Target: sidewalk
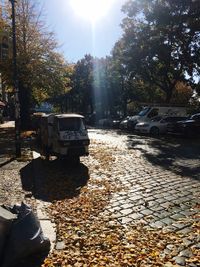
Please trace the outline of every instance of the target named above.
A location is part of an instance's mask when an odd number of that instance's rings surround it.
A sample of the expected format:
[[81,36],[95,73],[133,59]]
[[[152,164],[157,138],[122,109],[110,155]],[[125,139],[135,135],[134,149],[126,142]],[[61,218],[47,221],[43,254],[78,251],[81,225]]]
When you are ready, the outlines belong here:
[[20,171],[31,159],[31,152],[28,148],[28,144],[26,140],[22,140],[22,152],[23,158],[19,161],[17,161],[15,155],[15,142],[14,127],[14,123],[13,121],[7,122],[3,124],[0,124],[0,181],[1,185],[0,190],[0,204],[6,204],[10,205],[18,203],[27,199],[30,204],[32,201],[28,193],[28,192],[23,191],[21,181]]
[[[42,210],[43,206],[41,202],[37,201],[33,195],[34,179],[34,162],[32,152],[30,148],[31,142],[31,138],[29,137],[21,139],[21,153],[22,155],[20,159],[16,159],[15,154],[15,143],[14,122],[10,121],[0,125],[0,191],[0,205],[5,205],[12,206],[16,204],[21,204],[22,201],[30,206],[37,215],[41,223],[42,228],[45,236],[48,237],[51,225],[49,220]],[[41,259],[37,260],[34,256],[34,259],[28,259],[27,262],[20,263],[20,267],[41,267]]]

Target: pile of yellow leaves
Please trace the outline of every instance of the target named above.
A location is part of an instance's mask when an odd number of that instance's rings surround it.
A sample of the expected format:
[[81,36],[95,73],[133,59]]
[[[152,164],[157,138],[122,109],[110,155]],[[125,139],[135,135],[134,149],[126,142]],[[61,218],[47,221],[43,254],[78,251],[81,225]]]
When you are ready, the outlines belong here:
[[[57,226],[57,242],[62,244],[62,249],[55,248],[45,261],[42,267],[58,267],[62,266],[71,267],[99,267],[103,266],[114,267],[118,267],[139,266],[144,267],[153,266],[157,267],[160,266],[171,267],[176,266],[173,259],[174,254],[168,254],[162,253],[168,244],[174,244],[179,247],[182,243],[182,239],[178,235],[171,233],[165,233],[161,231],[156,231],[148,229],[140,225],[131,225],[128,227],[123,227],[118,221],[113,219],[111,214],[107,213],[105,208],[114,192],[121,190],[121,185],[111,179],[98,179],[98,173],[105,173],[112,171],[112,165],[115,159],[110,156],[109,149],[101,149],[99,145],[93,144],[91,151],[91,157],[94,159],[89,167],[91,176],[87,186],[82,188],[79,195],[71,199],[66,199],[57,201],[52,204],[48,211]],[[200,257],[197,250],[193,249],[193,255],[188,261],[198,264]],[[195,234],[200,228],[200,224],[195,224],[194,229]]]

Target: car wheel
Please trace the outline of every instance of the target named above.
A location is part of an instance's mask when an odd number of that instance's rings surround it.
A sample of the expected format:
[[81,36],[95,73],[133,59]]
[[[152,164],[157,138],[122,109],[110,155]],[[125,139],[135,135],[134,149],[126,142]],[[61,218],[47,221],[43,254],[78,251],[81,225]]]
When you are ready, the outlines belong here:
[[155,127],[155,126],[150,129],[150,134],[154,136],[158,136],[160,132],[158,127]]

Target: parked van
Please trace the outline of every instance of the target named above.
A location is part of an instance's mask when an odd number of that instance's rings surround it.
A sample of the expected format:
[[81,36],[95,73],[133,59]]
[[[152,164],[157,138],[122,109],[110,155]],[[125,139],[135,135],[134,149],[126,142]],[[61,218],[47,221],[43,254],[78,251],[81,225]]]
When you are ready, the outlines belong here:
[[90,142],[88,134],[84,120],[84,117],[78,114],[51,114],[49,115],[45,115],[41,117],[40,123],[40,127],[39,138],[40,142],[41,154],[45,156],[48,159],[50,155],[61,157],[65,157],[69,158],[73,160],[79,161],[80,156],[85,156],[89,155],[88,149]]
[[146,106],[148,107],[144,107],[138,114],[139,115],[132,116],[129,120],[129,122],[132,127],[133,130],[135,126],[135,125],[140,122],[147,122],[158,116],[166,117],[164,116],[173,117],[183,117],[187,116],[187,111],[185,107],[166,106]]

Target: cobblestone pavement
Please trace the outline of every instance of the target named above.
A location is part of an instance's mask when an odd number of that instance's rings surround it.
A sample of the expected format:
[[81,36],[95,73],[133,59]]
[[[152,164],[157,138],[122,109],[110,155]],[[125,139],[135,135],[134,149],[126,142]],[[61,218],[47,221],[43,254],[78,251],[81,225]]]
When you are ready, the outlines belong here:
[[[200,208],[200,141],[196,140],[187,140],[182,138],[164,137],[158,139],[145,136],[140,136],[114,131],[91,129],[89,132],[90,137],[97,145],[101,144],[104,149],[109,148],[109,152],[111,151],[114,162],[111,167],[110,174],[102,171],[97,168],[95,172],[90,172],[90,177],[95,176],[103,178],[107,175],[119,182],[122,186],[122,190],[113,194],[109,204],[106,208],[104,212],[116,219],[125,226],[136,223],[143,224],[145,227],[155,229],[163,229],[163,231],[173,231],[179,234],[183,240],[183,246],[177,248],[175,244],[168,244],[163,253],[168,254],[172,253],[178,266],[182,266],[186,265],[185,259],[191,256],[193,246],[200,249],[200,239],[199,234],[194,232],[193,227],[194,223],[200,219],[199,206]],[[5,132],[1,129],[0,178],[1,176],[0,199],[1,204],[11,202],[18,202],[23,199],[27,199],[33,195],[37,199],[41,199],[48,202],[66,197],[66,192],[67,188],[63,188],[63,192],[57,192],[56,187],[54,191],[52,185],[56,183],[54,178],[51,183],[50,175],[55,174],[58,181],[67,175],[78,181],[80,176],[84,178],[81,184],[77,184],[78,188],[86,184],[88,178],[87,169],[92,164],[98,164],[92,156],[81,159],[83,165],[74,173],[72,170],[64,171],[58,163],[53,161],[48,164],[44,163],[39,159],[35,160],[34,167],[45,166],[44,171],[40,169],[41,175],[35,181],[33,178],[33,162],[17,162],[12,158],[14,146],[10,142],[6,145],[5,139],[11,140],[8,135],[9,131]],[[46,185],[46,190],[52,194],[50,199],[49,194],[45,195],[44,188],[40,183],[42,180]],[[195,263],[186,266],[195,267],[200,266]],[[57,171],[62,171],[59,175]]]
[[9,205],[13,205],[17,203],[21,204],[21,201],[30,201],[29,196],[23,189],[23,178],[21,174],[21,170],[28,164],[31,159],[31,152],[29,147],[29,143],[25,141],[22,142],[21,147],[22,153],[22,157],[20,161],[15,158],[15,149],[14,122],[12,121],[0,125],[0,205],[5,204]]
[[[121,134],[115,131],[95,130],[89,130],[91,139],[101,142],[113,149],[112,156],[115,157],[115,162],[112,167],[112,175],[121,182],[124,187],[123,191],[115,193],[106,209],[105,213],[110,213],[113,217],[118,219],[122,224],[139,223],[146,225],[146,227],[155,229],[159,228],[165,231],[174,231],[181,235],[185,243],[185,247],[179,248],[175,254],[177,264],[185,265],[185,257],[188,257],[191,252],[189,248],[193,246],[200,247],[200,237],[197,233],[192,232],[192,225],[200,219],[199,207],[200,201],[200,144],[199,140],[189,140],[171,137],[158,139],[151,138],[144,136]],[[165,253],[169,253],[175,246],[167,247]]]

